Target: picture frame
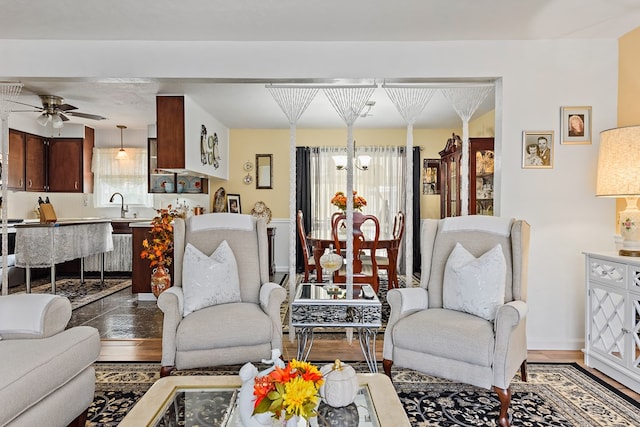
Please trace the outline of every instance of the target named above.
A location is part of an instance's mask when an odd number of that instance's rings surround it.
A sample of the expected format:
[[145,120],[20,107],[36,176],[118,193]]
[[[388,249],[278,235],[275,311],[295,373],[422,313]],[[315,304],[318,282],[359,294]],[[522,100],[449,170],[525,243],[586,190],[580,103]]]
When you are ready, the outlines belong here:
[[523,131],[522,142],[522,168],[530,169],[549,169],[553,168],[554,152],[554,130],[548,130],[546,131]]
[[575,107],[561,107],[561,133],[560,144],[592,144],[592,108],[589,106],[577,106]]
[[240,214],[241,212],[241,206],[240,195],[238,194],[227,194],[227,212]]
[[423,189],[423,195],[436,195],[440,194],[440,181],[439,177],[440,173],[440,159],[423,159],[422,185]]

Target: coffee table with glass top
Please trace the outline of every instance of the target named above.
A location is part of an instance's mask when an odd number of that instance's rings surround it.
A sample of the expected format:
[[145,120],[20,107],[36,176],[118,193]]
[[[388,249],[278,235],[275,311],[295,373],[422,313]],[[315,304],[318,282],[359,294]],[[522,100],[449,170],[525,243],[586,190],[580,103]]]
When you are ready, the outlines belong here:
[[[188,425],[230,427],[242,426],[237,409],[237,397],[241,384],[240,376],[170,376],[162,378],[155,383],[151,387],[120,423],[119,427],[165,426]],[[319,416],[310,420],[310,426],[339,425],[365,427],[409,427],[410,423],[390,379],[382,374],[358,374],[360,389],[355,403],[345,408],[335,409],[321,405],[318,409]],[[354,421],[335,424],[336,417],[344,417]],[[353,412],[357,412],[354,419]]]
[[353,284],[353,298],[347,299],[346,285],[302,283],[298,286],[294,299],[291,304],[291,324],[295,329],[298,345],[297,360],[307,360],[313,344],[314,328],[325,327],[356,328],[364,358],[371,372],[376,373],[377,369],[375,346],[377,332],[382,323],[382,305],[372,287],[367,284]]

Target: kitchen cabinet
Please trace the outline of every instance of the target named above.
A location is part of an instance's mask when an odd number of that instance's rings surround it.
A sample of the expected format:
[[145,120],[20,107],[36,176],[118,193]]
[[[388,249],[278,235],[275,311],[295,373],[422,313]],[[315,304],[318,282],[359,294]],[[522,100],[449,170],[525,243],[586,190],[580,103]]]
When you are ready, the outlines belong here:
[[156,96],[157,132],[157,169],[181,169],[185,168],[185,121],[184,96]]
[[[494,138],[469,138],[469,214],[488,215],[493,215],[494,200],[493,196],[494,174]],[[460,169],[462,153],[462,140],[455,133],[447,142],[444,149],[439,153],[441,157],[440,171],[441,191],[441,218],[459,216],[461,212],[461,174]]]
[[9,179],[9,187],[13,189],[40,192],[93,192],[93,174],[90,169],[94,143],[94,132],[92,128],[85,127],[85,138],[53,138],[47,139],[43,137],[10,129],[10,159],[11,165]]
[[26,134],[11,129],[9,132],[8,175],[8,188],[16,190],[25,190],[25,142]]
[[46,141],[44,137],[34,135],[30,134],[26,134],[25,143],[25,179],[26,191],[34,191],[39,192],[46,191],[46,184],[47,152]]
[[600,371],[633,390],[640,393],[640,259],[604,253],[586,253],[586,282],[585,360],[585,364]]

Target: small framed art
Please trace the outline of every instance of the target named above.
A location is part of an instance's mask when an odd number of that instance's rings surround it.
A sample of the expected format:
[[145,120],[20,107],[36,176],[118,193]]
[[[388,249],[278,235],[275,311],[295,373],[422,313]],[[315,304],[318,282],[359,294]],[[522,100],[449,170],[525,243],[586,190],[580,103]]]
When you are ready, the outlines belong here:
[[582,106],[580,107],[561,107],[561,144],[591,144],[591,118],[592,108],[589,106]]
[[238,194],[227,194],[227,211],[230,213],[235,213],[240,214],[241,212],[241,208],[240,195]]
[[553,168],[554,146],[553,142],[554,138],[554,131],[524,131],[522,141],[522,168]]

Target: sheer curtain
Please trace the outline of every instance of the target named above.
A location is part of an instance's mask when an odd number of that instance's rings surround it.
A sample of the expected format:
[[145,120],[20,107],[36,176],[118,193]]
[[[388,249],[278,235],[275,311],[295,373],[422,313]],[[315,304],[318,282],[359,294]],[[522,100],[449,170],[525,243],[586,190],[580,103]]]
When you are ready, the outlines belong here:
[[148,162],[146,149],[126,148],[128,159],[117,160],[116,155],[120,148],[94,148],[93,154],[92,169],[94,176],[94,207],[111,207],[115,205],[109,202],[110,196],[115,192],[121,192],[127,205],[135,205],[152,207],[153,203],[152,195],[148,193],[147,176],[147,168]]
[[[364,213],[376,215],[380,222],[381,230],[391,232],[395,214],[399,211],[407,212],[404,205],[406,162],[404,154],[404,147],[376,146],[374,147],[356,147],[356,158],[360,155],[366,155],[371,157],[369,169],[364,171],[358,169],[354,170],[354,190],[366,199],[368,205],[362,209]],[[346,147],[320,147],[312,149],[310,158],[311,194],[312,229],[329,229],[331,215],[338,209],[330,203],[331,198],[339,191],[346,192],[346,170],[337,170],[332,156],[346,155]]]

